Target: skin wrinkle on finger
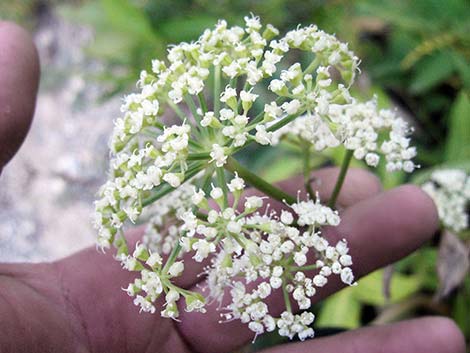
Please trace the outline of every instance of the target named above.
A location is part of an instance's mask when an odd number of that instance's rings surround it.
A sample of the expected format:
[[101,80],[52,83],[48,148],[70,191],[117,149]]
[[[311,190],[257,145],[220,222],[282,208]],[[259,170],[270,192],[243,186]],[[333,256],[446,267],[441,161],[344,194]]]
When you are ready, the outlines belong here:
[[[330,228],[325,232],[328,239],[333,241],[346,238],[351,249],[350,253],[355,263],[352,268],[357,276],[362,276],[380,267],[404,257],[419,247],[433,235],[438,226],[437,213],[434,205],[428,196],[415,186],[403,186],[396,189],[382,193],[370,199],[364,200],[345,210],[340,225],[335,229]],[[179,328],[180,332],[185,335],[187,341],[195,342],[194,347],[205,347],[209,344],[207,337],[199,335],[194,329],[196,322],[198,330],[209,332],[220,332],[215,343],[211,341],[214,352],[231,351],[252,339],[254,334],[238,321],[227,323],[225,327],[219,325],[219,313],[216,309],[217,305],[208,306],[208,313],[204,314],[193,313],[189,314],[182,312]],[[312,298],[314,302],[329,295],[343,286],[339,281],[332,281],[328,285],[318,290],[316,295]],[[269,304],[271,313],[277,314],[283,306],[282,294],[278,291],[273,294]],[[230,332],[230,336],[222,336],[222,330]]]
[[305,352],[314,353],[336,352],[349,353],[373,353],[377,352],[388,353],[426,353],[430,352],[443,353],[462,353],[466,351],[464,337],[453,321],[446,318],[436,317],[429,317],[405,321],[398,323],[374,327],[368,327],[350,331],[325,338],[318,338],[301,343],[300,342],[282,345],[274,348],[264,350],[259,353],[301,353]]
[[[0,296],[4,303],[0,303],[0,317],[8,317],[8,321],[0,320],[0,352],[54,352],[73,351],[79,353],[89,352],[83,343],[83,337],[74,320],[68,315],[67,308],[63,295],[58,288],[57,281],[53,270],[49,264],[0,264]],[[21,345],[14,345],[15,337]],[[6,328],[2,325],[7,322]]]
[[12,23],[0,21],[0,81],[2,85],[0,92],[0,140],[2,144],[0,151],[0,173],[3,166],[9,161],[19,148],[25,137],[29,129],[34,112],[40,72],[38,55],[35,47],[29,34],[20,27]]

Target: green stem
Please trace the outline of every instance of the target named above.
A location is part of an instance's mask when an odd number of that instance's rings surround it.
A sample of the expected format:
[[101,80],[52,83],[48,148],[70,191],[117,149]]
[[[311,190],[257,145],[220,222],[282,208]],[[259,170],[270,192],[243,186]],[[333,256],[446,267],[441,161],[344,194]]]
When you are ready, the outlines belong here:
[[171,253],[162,270],[163,273],[166,273],[169,269],[173,263],[174,263],[182,248],[182,247],[179,241],[178,241],[176,245],[173,249]]
[[[290,122],[296,118],[301,114],[303,114],[303,111],[302,113],[293,115],[290,115],[285,117],[281,120],[267,129],[268,132],[272,132],[276,131]],[[262,112],[256,117],[255,117],[248,127],[248,131],[253,130],[257,124],[261,121],[264,114],[264,112]],[[255,140],[251,139],[244,145],[240,147],[234,148],[233,151],[235,153],[245,148],[249,145]]]
[[302,114],[305,112],[302,112],[298,114],[289,115],[285,117],[284,118],[268,128],[267,131],[272,132],[276,131],[289,123],[294,120]]
[[179,107],[170,100],[167,100],[168,105],[169,105],[176,114],[181,120],[181,121],[185,121],[186,120],[186,116]]
[[200,126],[200,122],[201,118],[197,112],[197,108],[191,96],[187,94],[187,95],[184,96],[184,99],[194,118],[197,123],[198,126]]
[[192,147],[199,149],[202,149],[203,148],[202,145],[195,141],[193,140],[195,139],[189,139],[188,142],[188,144]]
[[188,161],[199,160],[208,160],[210,157],[210,153],[206,152],[202,152],[200,153],[189,153],[187,159]]
[[[175,189],[168,184],[163,184],[156,188],[157,190],[155,193],[142,200],[142,207],[145,207],[149,205],[158,200],[169,193]],[[194,176],[207,166],[205,163],[199,164],[201,163],[196,163],[185,172],[185,178],[184,182],[185,182]]]
[[[247,92],[249,90],[250,86],[250,85],[246,80],[245,83],[242,89],[243,91]],[[237,111],[240,112],[242,106],[242,102],[241,99],[238,100]]]
[[154,122],[153,125],[163,131],[164,129],[164,124],[159,122]]
[[332,194],[330,199],[328,203],[329,208],[334,208],[338,197],[342,187],[347,171],[353,155],[353,151],[351,150],[346,150],[346,152],[344,156],[339,174]]
[[232,234],[229,235],[244,249],[246,248],[246,246],[244,242],[238,237],[238,235],[232,233]]
[[216,168],[217,181],[223,192],[223,202],[224,208],[227,208],[228,206],[228,189],[226,180],[225,175],[224,169],[220,167],[221,168]]
[[291,302],[290,301],[289,294],[288,292],[285,284],[283,280],[282,288],[284,299],[287,311],[290,312],[292,312]]
[[213,166],[208,166],[204,173],[203,177],[199,182],[199,186],[205,193],[206,191],[206,190],[209,186],[211,182],[213,174],[214,174],[214,170]]
[[203,113],[207,113],[208,110],[206,102],[204,96],[203,92],[200,92],[198,95],[198,96],[200,107],[203,112]]
[[269,183],[255,174],[250,171],[239,163],[232,157],[228,157],[227,162],[225,165],[226,169],[233,173],[237,172],[239,176],[243,179],[249,184],[269,196],[279,201],[289,203],[287,204],[292,204],[296,202],[296,198],[286,193],[280,189]]
[[208,215],[204,213],[200,212],[195,212],[196,217],[200,220],[205,221],[207,221]]
[[315,198],[315,194],[311,186],[310,179],[311,168],[310,163],[310,144],[306,142],[305,146],[306,146],[303,150],[303,163],[304,161],[303,169],[304,181],[305,187],[311,199],[314,200]]
[[317,55],[315,58],[310,64],[303,72],[303,75],[307,74],[311,74],[319,65],[320,63],[320,59]]
[[214,105],[213,103],[214,108],[214,112],[217,117],[219,115],[220,105],[220,95],[221,77],[220,66],[216,66],[214,69]]

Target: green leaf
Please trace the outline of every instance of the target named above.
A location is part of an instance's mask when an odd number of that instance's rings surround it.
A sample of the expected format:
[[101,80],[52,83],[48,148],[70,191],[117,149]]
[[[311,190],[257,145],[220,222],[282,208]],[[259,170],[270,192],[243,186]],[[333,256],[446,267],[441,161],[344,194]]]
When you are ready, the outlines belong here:
[[422,60],[416,67],[416,73],[410,87],[410,91],[413,93],[418,94],[425,92],[449,78],[452,74],[454,70],[454,63],[451,56],[448,51],[442,51]]
[[454,304],[452,308],[452,316],[468,340],[470,337],[470,317],[468,314],[470,311],[470,302],[468,299],[468,295],[466,291],[470,290],[470,280],[467,278],[465,286],[460,290],[458,292],[456,296]]
[[436,25],[427,18],[418,16],[417,11],[410,11],[410,6],[406,6],[407,2],[391,2],[367,2],[359,4],[358,8],[361,13],[369,14],[373,16],[378,17],[394,25],[410,31],[418,32],[429,30],[427,31],[432,31]]
[[122,63],[130,64],[130,57],[127,55],[122,55],[122,53],[129,53],[135,45],[135,42],[129,34],[123,34],[115,31],[106,31],[102,31],[97,35],[95,39],[85,50],[92,56],[111,61],[118,61]]
[[385,190],[389,190],[396,187],[404,183],[406,177],[406,173],[402,171],[398,171],[391,173],[387,171],[385,167],[385,163],[382,163],[379,170],[379,176],[383,186],[384,191]]
[[[386,303],[383,291],[383,270],[378,270],[358,281],[358,286],[352,288],[354,296],[359,302],[372,305],[382,306]],[[392,276],[390,287],[390,302],[393,303],[401,300],[416,292],[420,287],[420,283],[415,276],[406,276],[396,272]]]
[[101,0],[101,4],[106,14],[107,19],[109,23],[114,29],[119,30],[119,32],[128,33],[134,36],[135,40],[151,40],[155,37],[151,26],[145,14],[144,10],[139,8],[126,0]]
[[118,63],[126,66],[130,71],[135,67],[139,68],[142,64],[138,59],[144,56],[145,62],[149,61],[148,54],[152,49],[156,51],[162,48],[162,41],[153,30],[147,17],[144,10],[126,1],[120,0],[103,0],[96,2],[87,2],[80,6],[64,5],[59,7],[59,13],[68,20],[89,25],[95,30],[95,39],[87,48],[89,55],[105,60],[109,63]]
[[294,159],[292,155],[290,158],[279,158],[264,169],[263,169],[262,173],[263,178],[270,182],[276,182],[280,180],[286,179],[300,173],[302,170],[302,162],[300,158],[295,158]]
[[470,65],[469,65],[467,60],[464,56],[464,55],[456,51],[454,51],[452,57],[454,64],[459,75],[462,81],[463,86],[467,89],[469,89],[470,87]]
[[161,34],[171,42],[177,43],[183,41],[187,41],[196,40],[205,29],[213,26],[217,22],[217,18],[203,15],[200,15],[196,17],[178,17],[172,18],[158,25],[158,29]]
[[447,138],[447,143],[445,147],[445,161],[457,161],[470,160],[470,103],[469,92],[461,91],[452,106],[449,118],[449,130]]
[[333,327],[350,328],[352,329],[360,326],[360,313],[361,307],[359,302],[354,297],[352,288],[346,288],[330,297],[324,302],[322,307],[315,322],[316,327]]

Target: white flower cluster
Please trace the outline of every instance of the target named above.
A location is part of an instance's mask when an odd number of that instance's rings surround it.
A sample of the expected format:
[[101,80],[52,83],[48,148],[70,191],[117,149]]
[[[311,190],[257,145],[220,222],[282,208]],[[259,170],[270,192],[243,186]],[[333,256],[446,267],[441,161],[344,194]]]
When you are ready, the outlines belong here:
[[[138,85],[142,91],[125,97],[122,107],[123,117],[116,120],[114,132],[110,144],[113,155],[111,162],[111,178],[100,190],[101,199],[96,202],[95,225],[99,232],[99,247],[106,248],[110,246],[125,220],[135,222],[141,211],[145,199],[152,196],[150,192],[164,183],[175,188],[202,168],[201,163],[187,163],[191,154],[208,154],[208,160],[221,168],[226,162],[227,156],[253,140],[250,132],[256,128],[256,140],[265,144],[269,139],[269,134],[261,124],[249,124],[251,111],[259,96],[253,92],[254,86],[263,79],[273,76],[276,71],[276,65],[293,49],[313,52],[316,56],[310,67],[303,70],[298,63],[281,73],[281,81],[296,87],[292,89],[300,97],[283,97],[284,102],[279,108],[274,101],[266,106],[264,119],[280,118],[284,114],[296,114],[312,108],[326,95],[333,100],[348,93],[343,85],[323,76],[327,75],[327,67],[335,67],[342,75],[345,83],[351,84],[357,69],[358,60],[344,43],[312,26],[288,32],[284,37],[277,39],[278,31],[269,24],[261,33],[262,25],[257,17],[245,17],[246,27],[227,27],[226,21],[220,21],[213,30],[206,30],[197,42],[180,44],[170,48],[167,56],[168,62],[157,60],[152,61],[152,72],[142,71]],[[209,111],[203,103],[197,109],[193,97],[203,101],[205,83],[212,76],[220,81],[224,79],[229,81],[220,97],[214,97],[214,111]],[[160,117],[166,109],[174,110],[182,120],[181,125],[163,126]],[[317,84],[312,83],[312,75],[305,73],[321,65],[318,69]],[[237,91],[237,78],[246,78],[244,90]],[[323,91],[321,97],[311,98],[307,92]],[[274,78],[269,87],[275,87],[278,80]],[[301,88],[301,81],[306,83],[305,89]],[[187,110],[191,111],[191,116],[185,115]],[[178,106],[184,101],[185,107]]]
[[144,219],[147,214],[149,218],[143,238],[143,243],[151,250],[163,255],[169,255],[171,251],[177,243],[179,239],[178,219],[185,212],[191,208],[192,204],[191,199],[194,191],[194,187],[189,181],[158,200],[152,207],[147,208],[145,214],[141,215]]
[[468,214],[470,206],[470,177],[465,171],[457,169],[441,169],[433,172],[430,177],[429,181],[422,185],[423,190],[429,194],[434,201],[437,207],[440,220],[444,227],[458,233],[469,228],[469,223]]
[[315,150],[320,151],[330,147],[336,147],[341,144],[347,149],[353,151],[355,159],[364,160],[368,166],[376,167],[380,160],[380,153],[385,156],[387,172],[401,170],[411,173],[417,167],[412,160],[416,155],[416,148],[411,146],[409,135],[411,130],[406,121],[396,115],[394,111],[386,109],[378,110],[376,98],[365,103],[359,103],[352,99],[350,104],[330,104],[325,109],[326,113],[321,114],[317,112],[309,113],[300,117],[279,129],[272,136],[272,145],[278,144],[284,136],[288,135],[297,137],[304,143],[311,144]]
[[186,300],[186,311],[196,311],[205,312],[204,306],[205,302],[204,298],[199,294],[178,288],[171,283],[171,279],[180,276],[184,269],[184,263],[180,261],[175,262],[169,266],[162,266],[163,260],[161,256],[157,253],[149,252],[146,246],[138,243],[132,255],[119,254],[118,258],[121,262],[123,268],[129,271],[139,271],[141,276],[128,285],[125,290],[129,296],[135,296],[134,304],[140,306],[140,310],[146,312],[155,313],[156,309],[154,303],[162,293],[166,293],[165,297],[166,301],[165,305],[165,309],[161,311],[161,316],[175,319],[180,314],[176,303],[182,296]]
[[[184,179],[187,168],[185,157],[188,148],[189,130],[189,125],[184,124],[180,126],[176,125],[166,128],[162,134],[158,136],[157,141],[145,141],[145,147],[141,148],[137,145],[132,152],[123,151],[115,156],[110,162],[113,177],[102,186],[100,191],[101,199],[95,202],[94,226],[99,230],[98,245],[102,248],[108,248],[112,243],[116,234],[122,227],[125,220],[136,221],[142,210],[142,201],[143,195],[165,182],[174,188],[178,187]],[[179,171],[174,171],[175,165],[179,165]],[[157,149],[156,144],[161,144]]]
[[[345,44],[314,26],[300,27],[282,36],[272,25],[262,26],[258,17],[245,17],[245,27],[229,27],[223,19],[211,30],[206,30],[196,42],[170,46],[166,60],[153,60],[151,71],[142,71],[138,84],[140,92],[125,97],[110,143],[111,155],[109,180],[102,186],[95,207],[94,224],[98,231],[98,245],[101,249],[117,247],[117,258],[126,270],[140,272],[140,276],[125,289],[142,311],[156,312],[155,300],[165,294],[166,303],[160,315],[175,319],[179,316],[177,301],[184,298],[187,311],[204,311],[205,299],[202,295],[178,287],[174,281],[184,270],[183,254],[189,254],[194,261],[211,263],[203,270],[208,279],[208,297],[221,300],[225,294],[233,297],[225,315],[227,319],[241,319],[257,334],[277,329],[282,336],[304,339],[314,334],[309,325],[315,320],[309,311],[312,295],[334,275],[350,286],[354,281],[346,240],[331,246],[321,234],[321,226],[338,226],[340,219],[337,212],[321,204],[314,195],[304,200],[296,199],[264,181],[239,164],[232,156],[251,143],[266,145],[276,144],[287,133],[298,137],[320,150],[341,145],[354,152],[355,157],[375,166],[381,154],[385,155],[388,169],[412,171],[415,151],[409,144],[407,124],[388,111],[378,110],[375,101],[359,103],[348,93],[358,70],[358,59]],[[264,198],[256,196],[241,198],[246,183],[287,204],[289,211],[267,213]],[[125,224],[140,222],[144,218],[151,218],[142,242],[131,252],[124,234]],[[276,291],[284,294],[285,310],[278,316],[270,307],[268,299]],[[315,56],[309,65],[289,64],[289,60],[304,52]],[[168,112],[174,116],[172,125],[166,125],[161,117]],[[270,93],[259,88],[267,82]],[[287,68],[278,73],[277,65]],[[225,169],[233,175],[230,180]]]
[[[279,220],[256,215],[247,219],[246,224],[252,228],[256,226],[258,232],[251,232],[249,250],[242,253],[234,243],[227,245],[212,261],[212,266],[207,269],[210,294],[221,301],[226,288],[231,288],[230,293],[232,302],[224,309],[228,312],[222,315],[225,320],[239,319],[248,324],[249,328],[257,334],[273,331],[277,328],[280,335],[292,338],[296,335],[302,340],[313,336],[313,330],[309,326],[314,320],[314,315],[307,311],[297,314],[292,312],[291,301],[295,303],[300,310],[308,310],[311,306],[311,299],[316,293],[317,289],[326,285],[331,275],[337,275],[345,284],[354,285],[354,277],[351,269],[352,261],[345,239],[332,247],[316,228],[325,225],[336,225],[340,222],[338,215],[330,209],[312,201],[291,205],[299,221],[306,216],[308,230],[302,231],[292,225],[294,215],[284,210]],[[268,304],[269,298],[275,290],[283,291],[286,308],[279,317],[274,317]]]
[[[265,206],[262,198],[257,196],[246,197],[241,205],[239,196],[245,186],[244,180],[237,176],[228,183],[234,197],[231,205],[223,205],[223,191],[213,184],[208,195],[201,189],[192,188],[191,197],[187,192],[180,194],[180,201],[172,195],[179,207],[176,209],[169,205],[162,212],[175,212],[175,220],[166,231],[171,242],[167,250],[163,244],[162,252],[166,254],[179,243],[183,253],[192,253],[194,261],[201,262],[212,256],[211,265],[204,270],[208,280],[208,297],[221,301],[225,295],[231,295],[231,304],[224,308],[227,312],[222,315],[226,320],[239,319],[257,334],[278,329],[280,335],[292,338],[295,334],[301,339],[313,336],[313,331],[309,326],[313,321],[313,315],[307,311],[296,315],[292,310],[291,302],[296,304],[300,310],[308,310],[311,306],[311,298],[315,295],[317,288],[325,286],[330,276],[337,275],[345,284],[354,285],[354,278],[351,268],[352,262],[345,239],[332,246],[321,236],[320,227],[325,226],[337,226],[340,221],[338,213],[323,205],[317,200],[300,201],[291,205],[292,211],[283,210],[279,216],[274,213],[261,215],[257,211]],[[180,275],[184,268],[183,261],[177,261],[165,268],[161,255],[142,244],[138,244],[132,255],[122,254],[118,256],[124,268],[131,271],[141,271],[141,277],[135,280],[126,290],[128,294],[135,297],[135,303],[140,306],[142,311],[155,312],[154,302],[161,293],[166,292],[166,306],[161,315],[175,319],[179,316],[176,302],[181,296],[186,298],[187,310],[204,311],[203,298],[177,287],[171,283],[171,279]],[[285,292],[286,309],[278,318],[271,313],[267,300],[277,290]],[[204,218],[200,216],[187,203],[188,198],[196,208],[206,211]],[[219,205],[212,208],[206,195]],[[188,300],[198,303],[195,307],[188,307]],[[161,233],[157,232],[153,235],[161,243]],[[178,240],[173,234],[184,234]],[[230,293],[225,291],[231,287]]]

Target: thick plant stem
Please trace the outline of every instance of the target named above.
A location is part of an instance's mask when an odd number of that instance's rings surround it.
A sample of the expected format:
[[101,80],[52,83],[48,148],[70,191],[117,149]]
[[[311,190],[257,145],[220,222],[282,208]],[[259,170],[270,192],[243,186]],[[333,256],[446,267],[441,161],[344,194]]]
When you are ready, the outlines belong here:
[[353,151],[351,150],[346,150],[346,152],[342,162],[341,168],[332,194],[330,200],[329,199],[328,205],[330,208],[334,208],[338,197],[342,187],[349,165],[353,155]]
[[249,184],[257,189],[261,191],[268,196],[279,201],[288,203],[290,205],[296,202],[296,198],[286,193],[253,173],[239,163],[232,157],[228,157],[227,162],[224,167],[228,170],[233,173],[237,172],[239,176],[245,180]]

